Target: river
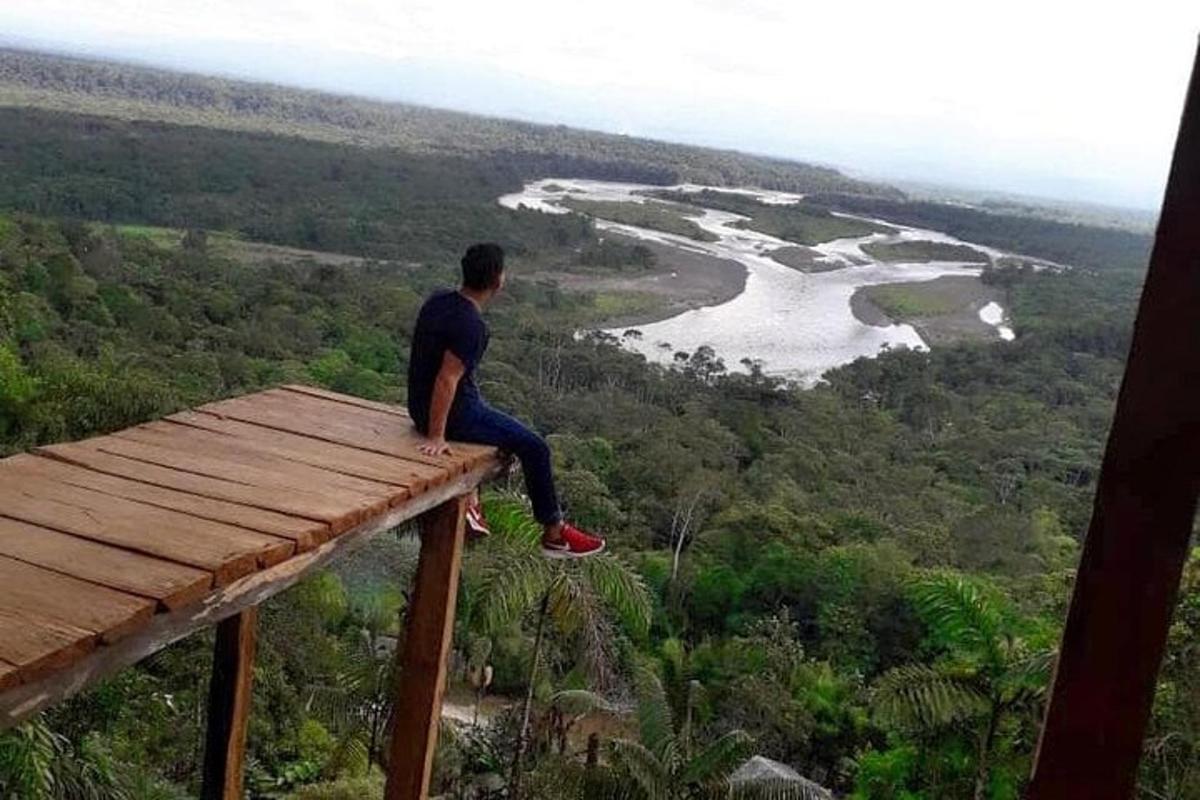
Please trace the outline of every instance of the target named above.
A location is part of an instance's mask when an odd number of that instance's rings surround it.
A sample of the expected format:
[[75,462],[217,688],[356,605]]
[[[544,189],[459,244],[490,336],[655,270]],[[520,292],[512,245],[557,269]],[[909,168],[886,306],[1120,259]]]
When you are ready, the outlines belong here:
[[[704,209],[703,215],[691,219],[718,238],[712,243],[596,218],[596,228],[737,261],[748,269],[744,292],[724,303],[686,311],[669,319],[637,327],[642,336],[622,336],[626,329],[611,330],[626,346],[657,362],[670,363],[676,351],[692,352],[708,344],[730,369],[744,369],[743,360],[760,362],[764,371],[811,387],[825,371],[864,356],[876,356],[883,347],[926,349],[926,344],[910,324],[876,326],[863,323],[851,312],[850,298],[860,286],[932,280],[947,275],[980,275],[981,262],[900,263],[879,261],[862,250],[864,243],[921,240],[970,245],[993,259],[1009,254],[937,232],[884,223],[897,232],[829,241],[812,247],[830,271],[802,272],[780,264],[765,253],[794,244],[769,235],[731,225],[746,218],[727,211]],[[505,208],[527,207],[552,213],[569,213],[558,202],[567,197],[587,200],[645,202],[648,198],[636,192],[659,189],[732,191],[723,187],[704,187],[691,184],[669,187],[572,179],[545,179],[529,183],[522,191],[498,199]],[[996,329],[997,338],[1011,339],[1011,330],[1004,323],[1004,310],[994,302],[981,312],[979,318]],[[803,195],[739,189],[768,203],[796,203]]]

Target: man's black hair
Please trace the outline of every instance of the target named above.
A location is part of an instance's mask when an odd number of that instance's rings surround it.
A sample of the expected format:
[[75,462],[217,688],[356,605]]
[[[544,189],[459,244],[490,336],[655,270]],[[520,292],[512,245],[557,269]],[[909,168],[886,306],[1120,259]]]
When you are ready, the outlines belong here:
[[485,290],[495,287],[504,268],[504,251],[497,243],[480,243],[469,246],[461,260],[463,284],[466,288],[477,290]]

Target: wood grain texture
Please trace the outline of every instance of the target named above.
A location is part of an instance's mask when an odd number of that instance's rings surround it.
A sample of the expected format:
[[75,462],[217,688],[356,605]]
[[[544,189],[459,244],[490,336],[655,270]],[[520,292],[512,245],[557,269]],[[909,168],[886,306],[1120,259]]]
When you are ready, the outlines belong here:
[[20,723],[39,711],[70,696],[186,636],[251,606],[257,605],[338,559],[358,549],[375,536],[472,489],[499,474],[500,464],[496,458],[469,472],[413,498],[402,507],[396,508],[306,552],[273,567],[251,574],[227,586],[215,588],[199,602],[168,613],[160,613],[126,637],[98,648],[83,658],[38,680],[25,682],[0,694],[0,731]]
[[300,551],[308,550],[332,536],[328,524],[247,505],[193,494],[116,476],[35,454],[23,454],[7,459],[4,463],[20,470],[62,483],[77,486],[230,525],[293,540]]
[[200,600],[215,583],[211,572],[148,556],[129,550],[111,546],[22,522],[0,517],[0,554],[18,560],[83,580],[156,600],[169,610]]
[[202,777],[201,800],[241,800],[245,757],[245,744],[250,711],[258,616],[256,607],[251,607],[220,622],[217,628],[209,697],[205,753]]
[[44,617],[59,623],[89,631],[108,641],[116,641],[144,624],[153,616],[156,605],[154,601],[103,587],[0,555],[0,611],[21,618],[36,620]]
[[223,443],[218,439],[204,443],[181,437],[164,437],[142,428],[136,428],[111,436],[91,440],[90,444],[103,452],[195,474],[241,483],[269,493],[277,488],[319,495],[338,505],[350,508],[365,516],[379,513],[389,505],[385,487],[379,484],[351,487],[344,484],[356,479],[265,455],[257,456],[249,455],[233,443]]
[[268,392],[250,397],[233,399],[202,406],[199,410],[216,415],[274,428],[360,449],[441,467],[456,475],[465,471],[478,459],[487,458],[494,449],[485,446],[456,443],[454,454],[445,456],[426,456],[417,449],[423,440],[408,421],[393,415],[371,412],[343,405],[328,403],[317,406],[306,406],[295,399],[298,395],[281,392],[274,394]]
[[0,693],[19,685],[21,681],[18,670],[15,666],[0,659]]
[[440,467],[363,450],[202,412],[186,411],[166,417],[167,421],[223,434],[253,446],[263,452],[359,477],[408,487],[413,494],[450,479],[450,472]]
[[0,485],[0,512],[4,516],[209,571],[218,584],[225,584],[262,566],[278,563],[294,552],[294,542],[77,487],[46,480],[33,475],[7,476]]
[[412,601],[407,614],[407,632],[404,649],[397,654],[401,662],[391,730],[389,767],[384,800],[427,800],[438,734],[442,700],[445,689],[447,660],[452,639],[464,538],[464,520],[468,497],[460,496],[433,509],[420,518],[421,548]]
[[310,396],[344,404],[395,415],[411,420],[408,410],[403,407],[334,392],[316,387],[297,384],[290,384],[279,387],[281,390]]
[[117,436],[166,447],[185,446],[195,452],[270,471],[286,471],[287,475],[300,478],[305,488],[333,489],[367,497],[390,496],[400,485],[392,481],[372,479],[348,474],[340,470],[306,463],[280,456],[257,446],[254,442],[192,427],[159,421],[145,424],[119,432]]
[[[240,614],[222,627],[218,657],[234,667],[214,683],[214,734],[206,796],[240,797],[240,774],[253,645],[246,626],[258,604],[380,532],[443,505],[456,509],[448,529],[445,508],[423,519],[423,563],[416,637],[438,642],[438,662],[444,672],[462,545],[462,497],[500,469],[494,448],[466,444],[450,457],[425,457],[416,450],[421,441],[403,409],[293,386],[212,405],[228,415],[201,409],[85,441],[51,446],[0,461],[0,730],[200,628]],[[434,688],[419,680],[426,705],[444,689],[444,673]]]
[[0,660],[12,666],[23,681],[31,681],[76,661],[95,647],[99,639],[98,633],[26,610],[19,614],[10,609],[0,608]]
[[364,518],[356,510],[343,508],[317,494],[281,489],[266,493],[254,487],[218,478],[212,478],[108,454],[93,448],[87,441],[43,447],[36,450],[39,454],[108,474],[178,491],[298,516],[324,523],[334,535],[357,525]]

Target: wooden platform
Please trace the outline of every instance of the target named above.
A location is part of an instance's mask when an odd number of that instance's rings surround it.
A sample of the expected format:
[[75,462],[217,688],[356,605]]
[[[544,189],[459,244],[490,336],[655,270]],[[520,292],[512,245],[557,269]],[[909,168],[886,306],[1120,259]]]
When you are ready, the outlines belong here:
[[205,406],[106,436],[47,447],[0,461],[0,730],[191,632],[254,606],[352,546],[467,492],[498,467],[493,448],[456,444],[448,457],[428,457],[417,452],[418,437],[404,409],[302,386],[288,386]]

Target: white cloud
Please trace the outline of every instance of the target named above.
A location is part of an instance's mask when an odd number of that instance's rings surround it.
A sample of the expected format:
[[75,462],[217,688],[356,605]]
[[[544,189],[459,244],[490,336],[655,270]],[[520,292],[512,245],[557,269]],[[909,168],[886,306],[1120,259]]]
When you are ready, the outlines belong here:
[[[1144,204],[1155,201],[1165,173],[1200,21],[1200,5],[1180,0],[1122,3],[1041,0],[813,3],[794,0],[613,0],[593,5],[533,0],[490,2],[459,0],[280,0],[134,1],[8,0],[0,8],[0,29],[9,34],[244,74],[329,86],[333,80],[311,65],[338,62],[337,85],[349,91],[379,91],[380,75],[354,74],[354,59],[373,66],[426,64],[479,76],[479,84],[519,87],[523,111],[540,118],[580,123],[587,108],[591,124],[652,134],[670,130],[689,139],[841,162],[879,172],[969,182],[988,181],[1000,188],[1089,194]],[[470,109],[496,111],[496,97],[472,93],[468,79],[447,102]],[[395,96],[422,99],[429,94],[412,85],[395,90]]]

